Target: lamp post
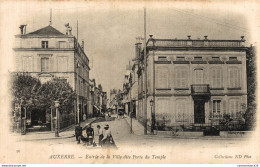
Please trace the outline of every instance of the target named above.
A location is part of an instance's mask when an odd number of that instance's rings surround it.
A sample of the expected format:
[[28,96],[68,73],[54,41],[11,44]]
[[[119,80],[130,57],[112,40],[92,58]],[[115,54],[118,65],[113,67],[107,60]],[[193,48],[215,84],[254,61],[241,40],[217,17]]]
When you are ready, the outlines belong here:
[[80,90],[79,85],[79,72],[80,66],[78,62],[76,66],[77,70],[77,83],[75,84],[77,84],[76,88],[77,100],[77,109],[76,107],[77,111],[77,121],[80,127],[80,120],[79,116],[80,118],[79,105],[79,94]]
[[153,109],[154,102],[152,98],[150,101],[151,111],[151,132],[154,133],[154,127],[155,121],[155,117]]
[[55,132],[55,137],[59,137],[59,113],[58,109],[59,105],[59,101],[55,101],[56,115],[56,119]]
[[[26,134],[26,109],[25,111],[23,105],[24,101],[25,100],[21,99],[20,107],[21,115],[20,113],[21,121],[21,134],[24,135]],[[24,113],[24,118],[23,116]]]

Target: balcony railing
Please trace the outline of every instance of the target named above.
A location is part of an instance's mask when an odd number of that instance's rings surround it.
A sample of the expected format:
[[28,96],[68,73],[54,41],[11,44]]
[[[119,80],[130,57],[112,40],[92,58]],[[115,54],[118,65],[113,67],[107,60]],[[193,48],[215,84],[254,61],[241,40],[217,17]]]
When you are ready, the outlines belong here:
[[201,40],[183,39],[153,39],[148,41],[147,46],[164,47],[233,47],[231,48],[238,47],[244,47],[245,42],[244,38],[243,40]]
[[209,85],[207,84],[193,84],[195,85],[191,85],[191,91],[192,95],[209,95],[210,93]]

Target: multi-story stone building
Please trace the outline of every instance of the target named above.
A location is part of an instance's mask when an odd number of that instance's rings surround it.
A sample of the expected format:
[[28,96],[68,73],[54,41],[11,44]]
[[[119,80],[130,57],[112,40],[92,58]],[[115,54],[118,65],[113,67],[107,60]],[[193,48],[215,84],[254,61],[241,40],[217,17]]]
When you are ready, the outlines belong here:
[[136,60],[132,66],[128,65],[127,68],[127,70],[125,76],[125,80],[123,86],[123,92],[124,92],[123,97],[123,101],[125,108],[125,112],[129,115],[132,111],[132,116],[135,118],[138,111],[138,76],[137,72],[138,68],[138,63]]
[[77,96],[77,100],[75,103],[76,118],[77,122],[82,120],[84,114],[87,114],[87,108],[89,101],[89,60],[87,56],[84,51],[84,41],[82,41],[82,45],[80,45],[75,37],[71,33],[71,27],[69,26],[66,27],[66,34],[61,33],[61,32],[49,25],[49,26],[43,28],[33,32],[25,34],[24,26],[20,26],[21,34],[15,36],[15,45],[13,49],[15,58],[15,72],[19,73],[21,72],[25,72],[35,77],[39,78],[41,82],[45,82],[55,77],[61,79],[66,80],[76,92]]
[[144,73],[144,62],[143,50],[140,43],[136,44],[137,48],[137,59],[139,60],[138,79],[139,91],[138,89],[139,107],[137,115],[137,119],[143,122],[147,120],[150,127],[153,123],[158,127],[163,126],[176,127],[180,126],[184,127],[210,125],[215,124],[219,124],[223,117],[228,117],[233,120],[237,120],[237,122],[242,119],[242,114],[245,112],[247,104],[247,92],[246,53],[247,47],[244,46],[245,41],[243,36],[240,40],[208,40],[206,35],[204,40],[192,40],[189,35],[187,39],[154,39],[151,35],[147,42],[147,115],[144,114],[143,105],[144,97],[143,95],[145,90],[143,86],[145,81],[143,77]]

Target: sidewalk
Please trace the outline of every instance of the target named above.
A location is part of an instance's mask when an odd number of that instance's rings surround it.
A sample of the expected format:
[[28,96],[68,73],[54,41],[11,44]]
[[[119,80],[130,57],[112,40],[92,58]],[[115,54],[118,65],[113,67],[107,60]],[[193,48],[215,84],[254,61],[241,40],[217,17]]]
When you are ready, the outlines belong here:
[[[12,136],[17,137],[18,141],[31,141],[44,140],[61,139],[67,138],[71,138],[75,136],[75,124],[61,130],[59,133],[59,137],[55,137],[55,133],[54,131],[36,132],[29,132],[25,134],[27,135],[22,135],[13,133]],[[98,118],[95,117],[93,118],[88,119],[83,122],[80,123],[81,127],[84,127],[86,124],[91,123],[97,120]]]
[[[132,126],[133,134],[140,136],[143,136],[147,139],[156,138],[166,138],[183,139],[193,139],[210,140],[245,140],[248,138],[239,138],[241,137],[232,138],[217,136],[185,136],[181,135],[182,131],[181,133],[180,131],[178,136],[164,135],[151,135],[153,134],[144,135],[144,129],[143,125],[134,118],[132,120]],[[129,125],[130,129],[131,127],[131,120],[129,116],[125,116],[125,118],[124,118]]]
[[[137,135],[144,135],[144,126],[134,118],[132,118],[132,132]],[[125,120],[126,120],[130,127],[131,129],[131,118],[129,116],[125,116]]]

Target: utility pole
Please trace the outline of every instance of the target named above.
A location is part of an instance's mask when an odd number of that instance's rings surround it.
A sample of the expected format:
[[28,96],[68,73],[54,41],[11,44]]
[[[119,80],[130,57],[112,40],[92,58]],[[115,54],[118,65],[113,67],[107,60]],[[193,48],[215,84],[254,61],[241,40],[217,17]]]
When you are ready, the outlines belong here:
[[77,21],[77,43],[78,41],[78,19]]
[[146,7],[144,7],[144,118],[145,116],[144,121],[144,135],[147,135],[147,63],[146,48]]

